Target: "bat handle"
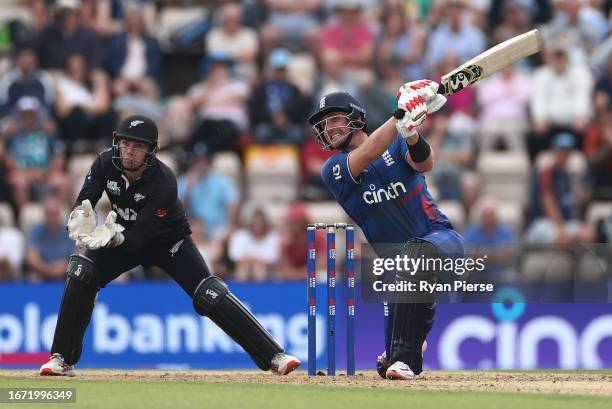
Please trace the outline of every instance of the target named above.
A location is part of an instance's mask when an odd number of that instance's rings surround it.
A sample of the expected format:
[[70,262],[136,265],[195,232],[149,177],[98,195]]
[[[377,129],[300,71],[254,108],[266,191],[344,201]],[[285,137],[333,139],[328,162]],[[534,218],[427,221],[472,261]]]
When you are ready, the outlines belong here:
[[[406,111],[398,108],[393,114],[394,118],[398,119],[396,120],[402,119]],[[446,92],[444,84],[439,84],[439,87],[437,93],[440,94],[444,95]]]

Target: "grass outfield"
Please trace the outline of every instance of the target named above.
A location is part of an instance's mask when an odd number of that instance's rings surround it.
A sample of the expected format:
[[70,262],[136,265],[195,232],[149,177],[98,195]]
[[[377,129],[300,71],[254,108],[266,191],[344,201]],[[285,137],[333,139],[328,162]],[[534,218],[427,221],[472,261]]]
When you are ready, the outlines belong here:
[[[526,389],[530,393],[494,392],[464,389],[464,372],[433,374],[429,378],[411,382],[393,382],[377,380],[374,374],[367,373],[355,379],[344,377],[328,378],[324,377],[308,378],[303,374],[280,378],[261,373],[219,372],[155,372],[87,371],[84,376],[73,378],[37,378],[33,371],[13,371],[6,377],[7,372],[0,371],[0,388],[76,388],[77,404],[44,404],[44,408],[98,408],[102,409],[127,408],[165,409],[210,408],[304,408],[313,409],[336,408],[379,408],[384,407],[413,408],[492,409],[499,408],[526,409],[531,408],[544,409],[586,407],[590,409],[611,408],[612,395],[605,390],[597,396],[581,396],[567,392],[580,391],[580,381],[591,384],[599,382],[609,383],[612,375],[589,371],[587,375],[576,375],[560,372],[546,382],[561,388],[545,393],[546,389]],[[525,373],[513,372],[487,373],[489,377],[485,381],[492,391],[496,390],[494,379],[498,379],[499,384],[512,382],[513,377],[524,378]],[[0,408],[14,408],[39,407],[32,404],[12,404],[0,403]],[[564,389],[563,382],[571,382],[576,389]],[[541,374],[526,382],[538,384]],[[436,390],[425,390],[433,385],[441,386]],[[437,384],[444,379],[444,384]]]

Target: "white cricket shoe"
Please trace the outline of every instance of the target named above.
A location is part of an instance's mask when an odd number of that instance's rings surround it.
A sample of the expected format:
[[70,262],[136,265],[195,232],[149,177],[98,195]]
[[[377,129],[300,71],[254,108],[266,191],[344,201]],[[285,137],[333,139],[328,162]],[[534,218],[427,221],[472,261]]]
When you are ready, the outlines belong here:
[[400,361],[398,361],[389,366],[386,372],[386,378],[390,380],[410,380],[417,379],[413,372],[408,365]]
[[42,365],[39,372],[40,376],[75,376],[74,365],[66,364],[61,354],[56,353],[51,356],[48,362]]
[[[382,379],[386,379],[386,372],[390,364],[389,360],[386,356],[386,351],[383,351],[382,354],[377,357],[376,366],[377,372]],[[427,349],[428,345],[425,339],[422,345],[422,357]]]
[[301,365],[301,361],[295,357],[284,353],[277,353],[273,358],[271,362],[271,370],[273,374],[280,375],[287,375]]

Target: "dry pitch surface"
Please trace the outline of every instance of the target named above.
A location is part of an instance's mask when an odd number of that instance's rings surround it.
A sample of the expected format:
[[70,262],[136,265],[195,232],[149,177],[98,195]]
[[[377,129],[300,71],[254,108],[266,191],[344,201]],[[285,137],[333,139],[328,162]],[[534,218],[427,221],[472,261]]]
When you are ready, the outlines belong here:
[[[318,376],[309,378],[302,370],[282,378],[268,373],[249,371],[162,371],[81,370],[77,378],[56,379],[60,382],[68,382],[72,379],[82,381],[155,382],[166,381],[182,383],[241,384],[300,385],[375,388],[396,388],[437,391],[463,391],[521,393],[559,395],[557,394],[575,395],[612,396],[612,372],[584,371],[561,371],[553,372],[531,371],[436,371],[424,373],[418,380],[407,382],[381,380],[375,372],[360,372],[354,377],[339,375],[335,377]],[[29,370],[16,370],[12,371],[0,370],[0,378],[10,382],[10,379],[38,378],[36,372]]]

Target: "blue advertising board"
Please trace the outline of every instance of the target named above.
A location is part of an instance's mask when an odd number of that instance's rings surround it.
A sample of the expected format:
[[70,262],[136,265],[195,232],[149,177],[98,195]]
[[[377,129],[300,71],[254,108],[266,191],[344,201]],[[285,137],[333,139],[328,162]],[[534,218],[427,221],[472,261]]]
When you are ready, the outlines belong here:
[[[488,304],[439,304],[435,327],[428,338],[429,348],[425,357],[425,367],[432,369],[521,368],[612,368],[612,306],[608,304],[528,304],[509,310]],[[223,369],[256,368],[248,356],[211,321],[195,314],[189,297],[173,282],[146,282],[123,284],[112,284],[101,291],[84,342],[83,354],[78,366],[82,368],[176,368]],[[45,360],[52,341],[57,312],[63,288],[62,284],[2,284],[0,288],[0,368],[35,367]],[[303,360],[306,368],[307,340],[306,288],[303,282],[289,283],[244,284],[232,283],[230,287],[245,303],[287,351]],[[375,360],[383,347],[382,306],[375,304],[365,304],[358,301],[356,312],[356,369],[373,369]],[[337,368],[344,368],[346,364],[346,309],[345,288],[339,282],[337,304]],[[317,368],[324,370],[326,361],[325,306],[324,288],[319,287],[317,330]]]

